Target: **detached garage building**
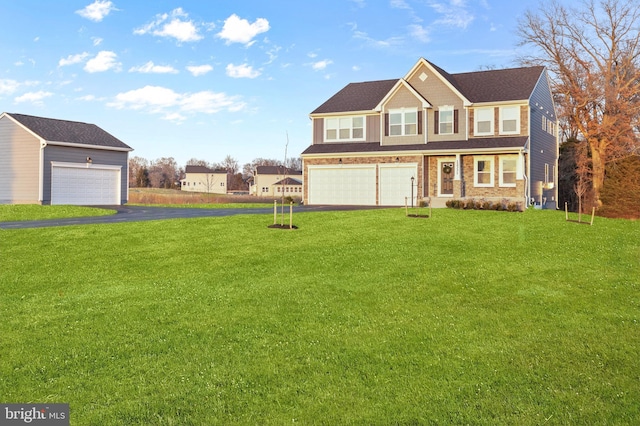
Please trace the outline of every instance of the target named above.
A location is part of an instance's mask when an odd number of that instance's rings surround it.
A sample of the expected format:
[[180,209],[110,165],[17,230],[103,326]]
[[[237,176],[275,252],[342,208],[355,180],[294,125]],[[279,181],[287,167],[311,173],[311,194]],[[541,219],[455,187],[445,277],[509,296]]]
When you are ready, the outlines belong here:
[[128,198],[128,153],[133,149],[97,126],[92,124],[9,113],[1,113],[0,118],[0,204],[63,204],[86,205],[114,205],[126,203]]

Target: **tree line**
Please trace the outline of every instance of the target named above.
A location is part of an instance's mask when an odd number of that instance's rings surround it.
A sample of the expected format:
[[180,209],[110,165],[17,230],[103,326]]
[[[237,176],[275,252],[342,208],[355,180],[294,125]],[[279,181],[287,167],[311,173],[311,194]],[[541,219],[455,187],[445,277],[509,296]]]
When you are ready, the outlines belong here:
[[285,161],[272,159],[257,158],[243,165],[241,170],[238,161],[228,154],[221,162],[210,162],[204,159],[192,158],[183,166],[179,165],[173,157],[163,157],[153,160],[137,156],[129,158],[129,187],[150,188],[179,189],[181,180],[185,177],[185,167],[190,165],[207,167],[216,170],[226,170],[230,178],[228,190],[245,191],[249,189],[248,181],[254,174],[257,166],[284,166],[290,169],[301,170],[302,166],[302,158],[290,158]]
[[554,0],[540,8],[538,12],[529,12],[520,20],[518,30],[520,45],[533,48],[533,54],[519,59],[523,65],[544,65],[550,72],[561,132],[559,171],[559,200],[562,206],[566,202],[574,211],[580,206],[590,211],[595,206],[601,214],[616,217],[640,217],[640,3],[635,0],[587,0],[574,7],[567,7]]

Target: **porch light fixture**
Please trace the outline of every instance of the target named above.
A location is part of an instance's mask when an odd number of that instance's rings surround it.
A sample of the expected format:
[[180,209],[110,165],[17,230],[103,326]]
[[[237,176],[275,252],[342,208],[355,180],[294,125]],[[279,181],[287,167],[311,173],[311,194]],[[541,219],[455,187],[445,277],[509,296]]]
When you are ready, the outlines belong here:
[[340,158],[338,162],[340,164],[342,164],[342,159]]
[[395,161],[398,162],[399,162],[399,157],[396,157]]
[[90,164],[92,163],[92,159],[91,157],[87,157],[86,160],[87,163]]

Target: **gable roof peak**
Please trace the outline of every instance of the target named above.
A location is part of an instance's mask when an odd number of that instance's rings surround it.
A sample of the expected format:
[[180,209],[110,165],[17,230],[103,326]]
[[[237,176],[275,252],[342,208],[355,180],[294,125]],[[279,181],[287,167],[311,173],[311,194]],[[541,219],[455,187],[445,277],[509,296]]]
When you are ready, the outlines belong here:
[[98,148],[130,151],[133,149],[95,124],[66,120],[47,118],[15,113],[3,113],[2,116],[6,115],[38,137],[49,143],[57,143],[77,145],[85,145]]

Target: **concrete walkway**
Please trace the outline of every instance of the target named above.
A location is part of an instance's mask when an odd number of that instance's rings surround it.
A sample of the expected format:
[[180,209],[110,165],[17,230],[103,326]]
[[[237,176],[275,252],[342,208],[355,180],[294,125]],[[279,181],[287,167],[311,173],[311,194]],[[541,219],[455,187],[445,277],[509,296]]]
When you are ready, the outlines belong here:
[[[273,208],[225,208],[221,209],[193,208],[159,207],[137,206],[92,206],[102,208],[116,210],[116,214],[105,216],[97,216],[73,218],[38,220],[28,221],[0,222],[0,229],[21,229],[95,224],[109,224],[142,221],[174,219],[183,218],[221,217],[245,214],[273,214]],[[321,211],[352,210],[373,209],[381,207],[355,206],[294,206],[294,213]],[[285,211],[288,215],[288,210],[286,206]]]

